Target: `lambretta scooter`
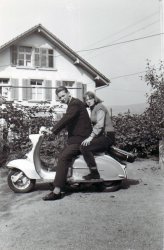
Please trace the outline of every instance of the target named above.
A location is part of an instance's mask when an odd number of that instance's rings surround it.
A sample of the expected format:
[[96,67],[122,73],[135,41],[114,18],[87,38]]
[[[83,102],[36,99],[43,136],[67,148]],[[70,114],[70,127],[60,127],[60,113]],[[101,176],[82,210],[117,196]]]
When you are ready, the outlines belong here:
[[[26,154],[26,159],[18,159],[10,161],[7,166],[10,170],[8,176],[8,184],[11,189],[15,192],[20,193],[25,193],[33,190],[35,185],[36,181],[43,182],[53,183],[54,178],[56,173],[55,171],[50,171],[45,168],[40,158],[40,148],[43,140],[45,136],[43,132],[45,128],[41,128],[38,134],[31,134],[29,137],[32,142],[32,148],[30,152]],[[69,169],[67,179],[67,185],[71,187],[72,186],[77,186],[94,185],[98,191],[102,191],[107,188],[110,191],[115,191],[119,189],[123,180],[127,178],[126,169],[126,164],[120,162],[109,155],[104,153],[95,154],[95,158],[100,175],[100,179],[96,180],[86,180],[82,178],[89,173],[89,169],[84,160],[82,155],[78,155],[74,160],[71,168]]]

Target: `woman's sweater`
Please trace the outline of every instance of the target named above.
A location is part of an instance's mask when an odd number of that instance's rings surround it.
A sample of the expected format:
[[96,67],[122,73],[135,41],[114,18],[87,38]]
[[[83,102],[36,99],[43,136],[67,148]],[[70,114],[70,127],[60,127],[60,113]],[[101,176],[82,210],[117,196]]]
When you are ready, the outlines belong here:
[[91,120],[93,127],[93,129],[91,135],[93,137],[109,132],[114,132],[114,127],[113,127],[111,118],[107,109],[102,103],[97,103],[91,110]]

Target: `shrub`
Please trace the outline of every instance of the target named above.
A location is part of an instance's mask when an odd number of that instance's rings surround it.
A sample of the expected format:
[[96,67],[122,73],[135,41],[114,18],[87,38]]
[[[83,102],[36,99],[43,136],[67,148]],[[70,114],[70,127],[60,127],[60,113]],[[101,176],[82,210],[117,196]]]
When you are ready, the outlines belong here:
[[151,91],[149,95],[147,93],[147,101],[149,105],[143,114],[139,115],[131,115],[130,113],[126,113],[122,115],[121,114],[116,117],[113,117],[113,120],[116,131],[116,142],[119,147],[128,151],[137,150],[140,156],[148,156],[154,154],[159,154],[159,141],[161,138],[161,128],[164,127],[164,66],[161,61],[158,69],[151,65],[149,60],[147,63],[146,72],[145,76],[141,78],[146,82],[146,84],[151,86]]
[[158,148],[159,136],[149,120],[146,111],[144,113],[140,115],[127,113],[118,115],[113,117],[113,121],[116,133],[116,145],[120,148],[130,152],[138,152],[138,156],[145,157],[154,154],[158,154]]
[[[41,126],[44,126],[48,127],[53,126],[57,119],[56,112],[48,107],[44,106],[24,107],[25,106],[16,105],[13,103],[6,104],[2,104],[0,107],[0,119],[5,121],[5,126],[3,123],[1,126],[1,134],[3,138],[3,142],[1,139],[0,149],[2,152],[0,155],[0,163],[2,166],[5,161],[10,160],[14,158],[21,158],[24,154],[28,152],[31,147],[31,143],[29,139],[29,133],[33,134],[38,133]],[[57,143],[58,147],[61,148],[61,143]],[[11,153],[10,155],[5,152]],[[10,149],[7,151],[6,148]],[[5,159],[3,158],[5,154]],[[60,139],[61,140],[62,136]]]

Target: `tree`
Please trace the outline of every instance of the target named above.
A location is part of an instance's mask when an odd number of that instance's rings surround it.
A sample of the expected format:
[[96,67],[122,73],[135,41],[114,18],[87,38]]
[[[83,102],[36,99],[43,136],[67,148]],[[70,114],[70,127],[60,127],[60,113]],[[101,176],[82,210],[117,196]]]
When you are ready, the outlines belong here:
[[147,70],[144,79],[147,84],[151,86],[151,93],[148,95],[147,93],[147,101],[149,105],[145,113],[147,118],[151,124],[153,131],[154,129],[159,139],[161,136],[161,128],[164,128],[164,65],[162,61],[160,63],[159,68],[155,68],[157,67],[151,65],[149,60],[147,63]]

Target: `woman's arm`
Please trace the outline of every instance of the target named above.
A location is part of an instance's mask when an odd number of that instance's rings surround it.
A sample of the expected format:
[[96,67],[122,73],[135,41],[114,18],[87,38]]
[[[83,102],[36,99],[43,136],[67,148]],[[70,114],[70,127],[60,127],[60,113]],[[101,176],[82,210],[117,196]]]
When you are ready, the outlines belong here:
[[99,134],[100,134],[100,133],[102,130],[104,126],[105,118],[105,113],[104,111],[100,109],[100,110],[97,111],[97,119],[96,117],[97,122],[96,123],[93,127],[93,129],[91,135],[80,144],[84,146],[85,146],[89,145],[93,138]]
[[105,113],[104,111],[100,109],[100,110],[97,111],[97,115],[96,119],[97,121],[95,125],[94,124],[93,129],[91,135],[93,138],[99,134],[100,134],[100,133],[104,127],[105,119]]

